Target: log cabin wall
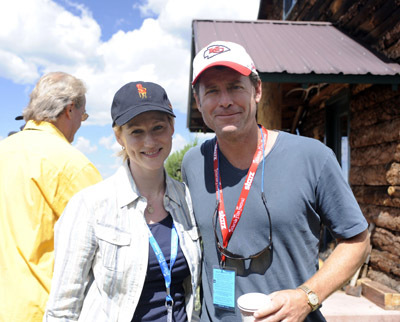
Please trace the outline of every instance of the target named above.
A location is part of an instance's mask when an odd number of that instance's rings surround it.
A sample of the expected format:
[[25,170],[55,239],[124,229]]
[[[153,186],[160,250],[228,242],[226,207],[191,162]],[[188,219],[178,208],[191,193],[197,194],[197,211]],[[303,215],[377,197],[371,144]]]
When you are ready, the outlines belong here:
[[[368,277],[400,292],[400,89],[393,89],[391,85],[361,85],[331,84],[308,102],[305,116],[299,126],[300,134],[324,141],[325,135],[325,102],[347,87],[350,92],[350,133],[349,137],[350,159],[350,169],[349,182],[364,214],[368,221],[376,225],[371,237],[372,250],[368,272]],[[285,20],[302,21],[328,21],[373,51],[382,59],[389,59],[400,64],[400,2],[396,0],[376,0],[372,1],[360,0],[298,0]],[[283,20],[283,0],[261,0],[258,19]]]
[[367,87],[361,85],[352,87],[352,96],[350,104],[351,119],[350,124],[350,136],[349,140],[351,160],[349,183],[362,210],[368,221],[376,225],[371,237],[371,241],[373,248],[370,259],[370,268],[367,275],[373,280],[378,281],[400,292],[400,157],[400,90],[393,90],[391,86],[378,85]]

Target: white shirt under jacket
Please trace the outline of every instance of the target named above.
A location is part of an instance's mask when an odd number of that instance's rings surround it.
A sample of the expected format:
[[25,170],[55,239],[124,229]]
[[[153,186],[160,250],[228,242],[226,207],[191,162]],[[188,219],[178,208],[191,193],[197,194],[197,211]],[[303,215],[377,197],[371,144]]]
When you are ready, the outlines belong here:
[[[50,296],[43,321],[62,321],[131,322],[143,288],[147,269],[149,248],[148,230],[144,215],[147,202],[145,198],[140,196],[132,177],[127,162],[124,163],[113,176],[76,194],[70,201],[55,227],[55,265]],[[171,214],[178,233],[180,246],[187,261],[191,274],[184,282],[186,297],[186,310],[189,321],[198,321],[200,306],[198,285],[200,281],[200,260],[201,252],[198,228],[195,222],[190,195],[186,185],[172,179],[166,174],[166,190],[164,198],[165,210]]]

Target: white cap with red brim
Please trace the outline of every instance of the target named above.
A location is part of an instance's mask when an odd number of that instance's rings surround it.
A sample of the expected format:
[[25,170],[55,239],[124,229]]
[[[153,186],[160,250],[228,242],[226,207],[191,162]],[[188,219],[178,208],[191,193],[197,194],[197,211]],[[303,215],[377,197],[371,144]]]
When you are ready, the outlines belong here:
[[249,76],[252,72],[258,74],[251,58],[244,47],[236,43],[224,41],[214,41],[199,51],[193,61],[193,78],[192,85],[195,85],[201,74],[208,69],[215,66],[225,66],[233,69],[245,76]]

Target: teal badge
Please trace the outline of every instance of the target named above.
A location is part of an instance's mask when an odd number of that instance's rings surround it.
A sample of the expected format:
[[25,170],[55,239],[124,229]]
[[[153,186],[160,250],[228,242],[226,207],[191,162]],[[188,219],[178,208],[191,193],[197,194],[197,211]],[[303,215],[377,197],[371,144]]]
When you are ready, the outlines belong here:
[[235,310],[235,285],[236,271],[230,268],[226,269],[227,268],[222,269],[219,267],[213,267],[213,304],[218,307],[223,309],[230,310]]

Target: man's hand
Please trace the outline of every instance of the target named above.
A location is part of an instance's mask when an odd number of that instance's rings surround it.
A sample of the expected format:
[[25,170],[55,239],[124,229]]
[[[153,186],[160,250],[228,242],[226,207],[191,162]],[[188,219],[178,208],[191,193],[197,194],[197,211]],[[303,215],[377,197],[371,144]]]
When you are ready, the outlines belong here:
[[[338,244],[332,253],[321,268],[308,280],[303,282],[317,294],[320,302],[321,303],[332,293],[336,290],[348,280],[362,263],[367,255],[369,247],[369,232],[366,230],[361,233],[349,239],[337,240]],[[283,290],[269,294],[272,300],[271,306],[265,307],[254,313],[255,322],[271,322],[282,321],[286,322],[299,321],[303,321],[311,311],[306,293],[298,288],[294,290]]]
[[271,303],[255,312],[254,314],[255,322],[279,322],[277,321],[293,322],[304,321],[307,315],[311,312],[311,308],[308,304],[308,300],[306,295],[304,291],[298,289],[294,290],[284,290],[276,292],[269,294],[272,300]]

